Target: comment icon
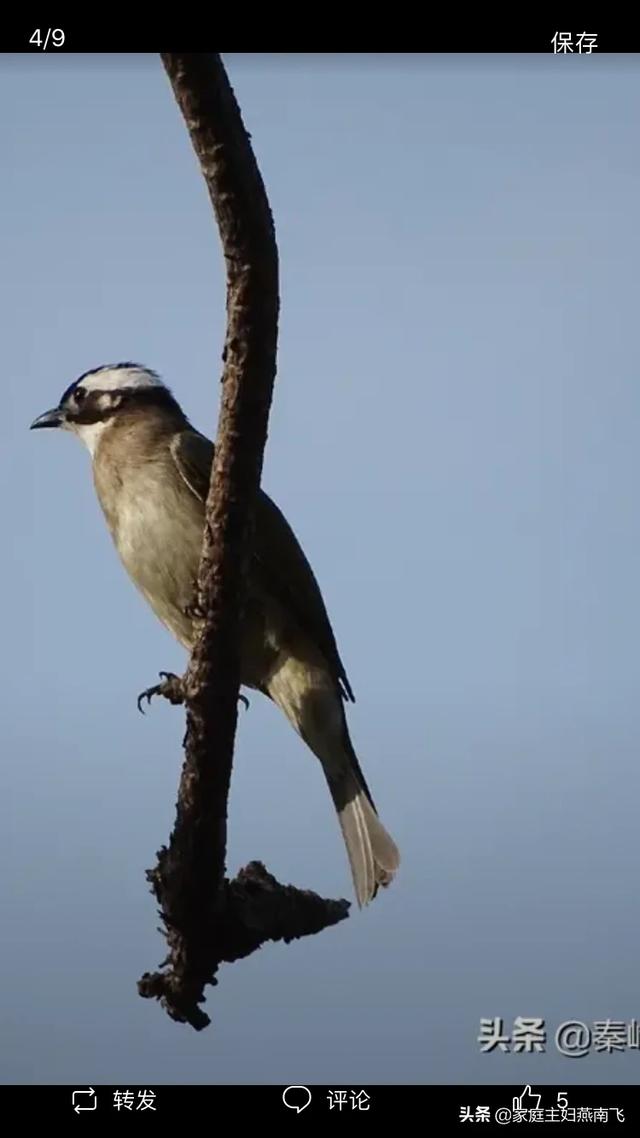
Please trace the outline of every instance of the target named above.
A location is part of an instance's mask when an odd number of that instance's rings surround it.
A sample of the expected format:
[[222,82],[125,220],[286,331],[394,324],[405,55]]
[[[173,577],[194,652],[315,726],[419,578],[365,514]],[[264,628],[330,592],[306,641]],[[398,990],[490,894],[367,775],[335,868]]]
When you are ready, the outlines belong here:
[[284,1091],[282,1097],[285,1106],[299,1113],[308,1107],[312,1098],[311,1092],[307,1087],[298,1085],[293,1085],[287,1087]]

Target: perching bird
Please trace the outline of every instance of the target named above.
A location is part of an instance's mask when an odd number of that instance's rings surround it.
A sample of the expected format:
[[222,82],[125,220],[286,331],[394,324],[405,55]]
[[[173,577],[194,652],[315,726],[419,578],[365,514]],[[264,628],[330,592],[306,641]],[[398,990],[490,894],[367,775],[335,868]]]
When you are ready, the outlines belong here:
[[[63,428],[76,434],[91,453],[94,484],[112,539],[125,568],[160,620],[189,652],[193,642],[192,618],[214,444],[193,428],[170,391],[154,371],[133,363],[121,363],[85,372],[65,390],[58,406],[35,419],[30,428]],[[258,499],[241,645],[241,679],[244,686],[259,690],[275,702],[320,762],[336,808],[349,859],[358,905],[367,904],[393,877],[400,861],[397,847],[381,823],[349,736],[343,701],[354,699],[338,650],[320,589],[309,563],[287,521],[272,500],[261,489]]]

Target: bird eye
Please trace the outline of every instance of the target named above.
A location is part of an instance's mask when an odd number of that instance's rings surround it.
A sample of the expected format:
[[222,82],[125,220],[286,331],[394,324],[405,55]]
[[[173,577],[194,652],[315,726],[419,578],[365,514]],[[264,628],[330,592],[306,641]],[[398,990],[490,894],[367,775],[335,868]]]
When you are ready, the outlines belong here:
[[81,404],[85,398],[86,392],[83,388],[77,388],[75,392],[75,401],[77,405]]

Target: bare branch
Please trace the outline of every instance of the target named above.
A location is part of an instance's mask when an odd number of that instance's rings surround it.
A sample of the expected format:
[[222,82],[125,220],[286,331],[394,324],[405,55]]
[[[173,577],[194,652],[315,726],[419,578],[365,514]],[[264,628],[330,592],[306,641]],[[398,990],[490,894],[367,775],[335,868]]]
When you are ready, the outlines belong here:
[[227,322],[221,404],[200,564],[198,610],[202,614],[183,687],[187,725],[175,826],[168,847],[159,851],[157,867],[148,874],[160,906],[170,953],[164,971],[145,975],[138,984],[141,995],[159,998],[171,1016],[201,1029],[210,1021],[200,1007],[206,983],[214,984],[218,964],[247,955],[268,940],[288,940],[315,932],[347,916],[347,901],[330,901],[276,882],[259,863],[251,863],[233,882],[226,881],[227,802],[231,775],[240,682],[238,646],[254,505],[261,478],[276,365],[279,306],[278,259],[273,222],[263,182],[236,101],[219,54],[162,53],[162,59],[207,184],[220,233],[227,271]]

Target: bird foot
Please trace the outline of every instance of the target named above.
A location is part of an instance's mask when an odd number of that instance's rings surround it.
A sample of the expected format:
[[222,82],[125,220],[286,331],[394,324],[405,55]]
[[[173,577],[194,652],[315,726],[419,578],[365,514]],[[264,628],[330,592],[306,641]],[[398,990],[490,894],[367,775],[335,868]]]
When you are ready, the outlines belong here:
[[204,620],[206,616],[206,612],[200,605],[196,599],[191,604],[187,605],[184,610],[184,614],[188,619],[197,621]]
[[[183,680],[175,674],[166,672],[160,672],[161,683],[144,690],[137,698],[138,710],[144,714],[142,703],[146,698],[148,706],[154,696],[161,696],[174,705],[179,705],[185,703]],[[240,693],[238,698],[248,710],[250,705],[247,697]]]
[[147,689],[140,693],[137,699],[138,710],[144,714],[144,710],[142,706],[142,701],[146,698],[148,706],[154,696],[161,696],[173,704],[178,705],[184,703],[184,692],[182,679],[173,673],[163,672],[159,672],[162,682]]

